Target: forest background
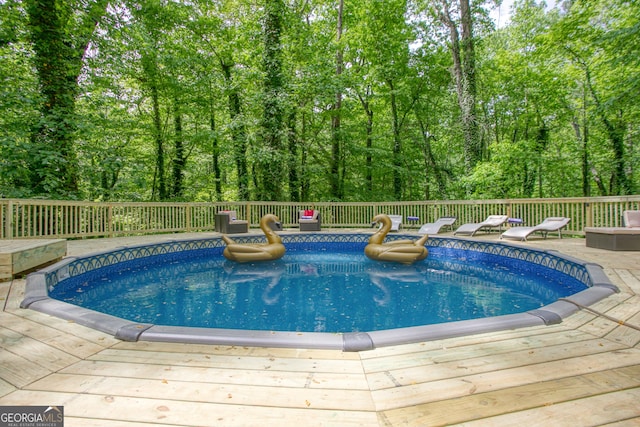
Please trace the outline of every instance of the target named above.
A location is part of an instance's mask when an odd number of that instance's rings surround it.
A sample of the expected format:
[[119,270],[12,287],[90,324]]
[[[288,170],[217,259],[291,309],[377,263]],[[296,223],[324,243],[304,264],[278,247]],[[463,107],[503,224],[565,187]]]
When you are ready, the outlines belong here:
[[0,0],[0,197],[130,201],[213,201],[232,200],[315,201],[369,201],[554,197],[635,194],[639,189],[640,83],[640,2],[633,0],[565,0],[551,6],[531,0],[515,0],[508,24],[497,28],[490,14],[496,2],[476,0]]

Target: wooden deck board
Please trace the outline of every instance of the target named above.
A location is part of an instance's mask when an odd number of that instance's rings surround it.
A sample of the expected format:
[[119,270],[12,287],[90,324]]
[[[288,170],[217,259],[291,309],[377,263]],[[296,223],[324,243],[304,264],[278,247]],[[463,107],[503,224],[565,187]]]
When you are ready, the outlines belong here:
[[623,281],[627,290],[636,294],[640,294],[640,270],[630,270],[616,269],[615,272],[618,277]]
[[206,353],[156,353],[145,351],[141,352],[132,350],[107,349],[87,359],[117,362],[127,362],[147,364],[155,364],[196,367],[235,369],[246,369],[272,371],[325,372],[344,374],[362,373],[362,364],[358,361],[298,358],[281,358],[274,356],[261,356],[257,357],[229,355],[213,355]]
[[[321,426],[427,426],[463,424],[467,426],[558,425],[640,425],[640,332],[582,309],[560,324],[505,331],[382,348],[356,354],[327,350],[283,349],[119,341],[108,335],[61,319],[18,308],[24,292],[24,279],[0,283],[0,405],[64,405],[66,426],[129,427],[147,425],[187,426],[200,425],[230,426],[247,425],[276,426],[288,425]],[[530,244],[562,251],[565,245],[570,255],[600,263],[621,291],[594,305],[593,309],[633,324],[640,324],[640,273],[637,262],[592,249],[585,251],[572,238]]]
[[558,329],[555,324],[550,327],[534,327],[511,330],[506,330],[489,333],[483,333],[469,336],[465,336],[395,346],[383,347],[362,353],[362,359],[366,360],[388,355],[393,355],[413,353],[419,353],[436,349],[454,349],[474,345],[481,345],[498,341],[520,337],[527,337],[535,335],[543,335],[550,331],[564,330],[564,328]]
[[[368,426],[377,424],[377,415],[372,411],[331,410],[315,409],[312,402],[305,409],[254,405],[221,404],[217,403],[176,400],[169,397],[157,399],[121,396],[116,394],[105,395],[82,393],[69,393],[20,390],[3,399],[2,404],[15,405],[27,405],[36,402],[53,402],[52,405],[64,406],[65,416],[86,418],[145,423],[152,425],[210,426],[215,427],[252,425],[248,420],[266,427],[281,427],[285,425],[316,426]],[[269,396],[265,394],[264,399],[268,400]]]
[[515,413],[501,415],[487,419],[466,422],[465,426],[484,426],[489,425],[499,427],[510,427],[515,425],[538,426],[560,425],[565,426],[588,426],[605,425],[616,421],[640,417],[640,405],[629,403],[640,399],[640,388],[627,390],[588,397],[575,401],[571,401]]
[[355,411],[374,411],[374,406],[369,390],[355,390],[347,388],[337,389],[325,389],[305,387],[304,382],[298,387],[287,387],[283,385],[267,386],[255,384],[227,384],[219,382],[206,382],[193,378],[183,380],[147,379],[110,376],[107,370],[104,376],[95,376],[64,374],[54,374],[29,385],[24,389],[76,393],[86,393],[106,395],[117,389],[119,396],[163,399],[169,395],[175,400],[183,401],[272,407],[329,409]]
[[0,379],[0,397],[1,397],[17,390],[17,388],[13,385],[4,380]]
[[476,344],[471,343],[463,347],[452,348],[448,346],[429,351],[425,350],[411,354],[404,353],[392,356],[378,357],[374,359],[367,359],[363,361],[365,368],[368,373],[387,371],[391,365],[394,370],[416,367],[422,367],[432,364],[440,365],[447,362],[456,362],[460,360],[466,360],[508,353],[525,348],[531,351],[537,348],[553,345],[559,342],[576,342],[592,340],[593,336],[580,331],[570,330],[571,331],[561,330],[555,333],[551,332],[543,335],[519,336],[509,339],[498,340],[491,342]]
[[[489,372],[504,370],[514,370],[534,366],[540,363],[550,363],[558,361],[562,364],[566,360],[573,358],[589,357],[597,354],[623,350],[625,346],[605,340],[590,340],[592,341],[567,342],[542,348],[519,348],[514,345],[509,353],[492,354],[481,350],[475,357],[436,363],[429,367],[419,366],[403,369],[389,368],[385,371],[368,375],[372,390],[392,389],[398,391],[400,387],[413,384],[426,383],[446,379],[465,378],[471,375],[478,375]],[[440,354],[434,354],[434,359],[439,358]],[[388,366],[394,366],[391,362]]]
[[65,415],[65,426],[68,427],[150,427],[147,425],[135,422],[123,421],[100,419],[94,419],[75,417],[70,417]]
[[79,359],[69,354],[47,344],[32,338],[0,326],[0,348],[4,350],[12,353],[19,357],[37,364],[51,371],[56,371],[78,361]]
[[192,344],[187,346],[183,344],[156,342],[133,342],[117,341],[117,345],[113,346],[114,349],[125,350],[158,352],[177,353],[205,353],[211,355],[255,356],[270,357],[285,357],[315,359],[342,360],[353,360],[357,361],[361,358],[358,353],[350,352],[344,352],[332,350],[306,349],[274,348],[249,347],[239,346],[206,345]]
[[[435,426],[456,424],[499,415],[546,407],[560,403],[637,387],[638,383],[637,379],[640,374],[640,367],[633,366],[593,373],[576,377],[570,377],[524,385],[485,393],[475,393],[463,397],[385,411],[384,415],[391,425],[414,425]],[[556,425],[552,422],[546,425]]]
[[638,313],[638,307],[640,307],[640,296],[634,296],[606,313],[607,315],[620,320],[619,326],[617,326],[605,336],[610,340],[623,343],[628,346],[632,347],[636,345],[640,342],[640,313]]
[[[53,326],[61,323],[55,322],[50,316],[52,326],[35,321],[31,318],[27,318],[7,313],[0,313],[0,323],[6,328],[39,341],[47,345],[80,358],[88,357],[119,341],[105,335],[99,336],[97,339],[102,345],[96,343],[81,336],[62,331]],[[73,325],[77,330],[79,325]]]
[[81,326],[72,321],[62,319],[44,314],[39,313],[32,310],[18,308],[14,310],[8,310],[6,311],[20,318],[33,322],[32,327],[45,329],[50,328],[53,335],[58,334],[67,338],[74,336],[78,336],[88,343],[93,343],[99,347],[104,348],[119,343],[120,341],[111,336],[99,331]]
[[614,331],[618,326],[619,328],[619,323],[603,317],[595,317],[592,321],[587,324],[585,324],[580,327],[580,330],[594,335],[603,337],[608,335]]
[[82,361],[63,369],[61,373],[84,375],[103,375],[107,371],[109,375],[135,378],[160,380],[200,381],[204,383],[244,384],[250,385],[336,389],[363,390],[369,390],[368,382],[363,374],[350,374],[327,372],[298,372],[263,370],[252,370],[239,368],[225,369],[218,368],[168,365],[157,365],[101,361]]
[[38,379],[50,374],[51,371],[36,363],[26,359],[10,351],[3,349],[0,356],[0,378],[13,386],[18,388],[23,387]]
[[410,378],[404,378],[408,385],[374,391],[373,393],[378,411],[410,406],[430,402],[457,398],[471,394],[488,392],[533,383],[589,374],[595,371],[631,366],[635,364],[640,364],[640,350],[624,350],[607,353],[606,360],[599,354],[585,356],[511,368],[425,382],[415,381]]
[[6,281],[4,282],[0,282],[0,305],[3,309],[4,310],[5,309],[5,305],[8,298],[11,283]]

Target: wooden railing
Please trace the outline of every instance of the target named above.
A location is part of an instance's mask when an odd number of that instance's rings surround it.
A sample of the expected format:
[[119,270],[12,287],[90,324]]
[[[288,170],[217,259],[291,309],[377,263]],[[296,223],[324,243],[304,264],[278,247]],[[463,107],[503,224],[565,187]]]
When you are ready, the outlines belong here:
[[[379,213],[403,215],[405,228],[416,227],[444,216],[457,216],[457,225],[470,222],[479,222],[493,214],[503,214],[513,218],[521,218],[525,225],[536,225],[549,216],[564,216],[572,219],[566,230],[566,234],[583,235],[584,227],[621,227],[623,210],[640,210],[640,195],[631,196],[583,198],[485,200],[460,201],[367,202],[355,203],[320,202],[310,203],[268,202],[184,203],[109,203],[43,200],[0,199],[0,239],[41,238],[79,238],[181,232],[215,231],[215,214],[221,210],[236,210],[239,219],[248,219],[252,227],[258,227],[259,220],[265,213],[277,214],[285,229],[297,227],[298,214],[300,209],[318,209],[321,213],[323,228],[358,228],[369,227],[372,217]],[[409,217],[419,218],[412,223]]]

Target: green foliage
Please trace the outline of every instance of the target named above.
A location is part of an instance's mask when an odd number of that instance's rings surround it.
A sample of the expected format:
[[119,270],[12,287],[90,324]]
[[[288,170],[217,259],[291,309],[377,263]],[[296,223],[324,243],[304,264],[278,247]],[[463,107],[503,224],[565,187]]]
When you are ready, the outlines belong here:
[[0,3],[0,143],[0,197],[28,197],[32,195],[29,177],[29,162],[32,155],[30,139],[32,124],[39,120],[38,112],[40,103],[37,80],[31,66],[32,52],[26,40],[26,13],[18,2],[7,1]]
[[0,197],[80,197],[92,200],[223,200],[266,199],[311,201],[544,197],[626,194],[639,189],[640,133],[640,3],[623,0],[574,0],[550,9],[537,0],[516,1],[510,24],[496,30],[488,19],[488,3],[472,3],[477,125],[481,160],[473,168],[465,158],[468,130],[456,90],[450,34],[435,6],[447,4],[453,23],[460,24],[460,1],[392,0],[355,0],[344,3],[341,37],[337,38],[338,13],[336,0],[298,2],[237,0],[181,2],[142,0],[116,2],[63,0],[5,0],[0,6]]

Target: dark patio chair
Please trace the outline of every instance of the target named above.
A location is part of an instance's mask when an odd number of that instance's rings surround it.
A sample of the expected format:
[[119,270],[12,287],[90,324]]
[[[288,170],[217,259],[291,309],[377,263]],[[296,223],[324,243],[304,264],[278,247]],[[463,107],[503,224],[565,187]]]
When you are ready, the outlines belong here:
[[221,211],[216,214],[216,225],[215,229],[221,233],[226,234],[243,233],[247,233],[249,228],[248,221],[244,220],[238,220],[236,216],[236,211]]
[[299,210],[299,221],[300,231],[321,231],[321,219],[320,212],[316,210]]

